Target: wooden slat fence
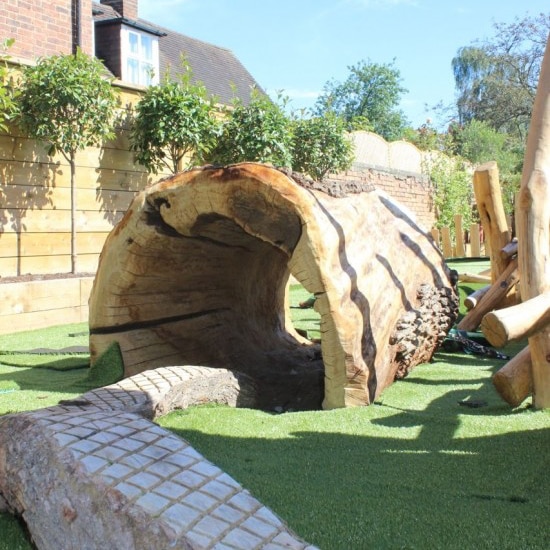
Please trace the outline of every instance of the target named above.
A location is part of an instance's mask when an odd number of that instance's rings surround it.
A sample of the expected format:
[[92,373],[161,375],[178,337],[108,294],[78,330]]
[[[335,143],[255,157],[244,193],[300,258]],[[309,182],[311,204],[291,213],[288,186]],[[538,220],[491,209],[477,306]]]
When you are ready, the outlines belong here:
[[464,230],[462,216],[457,214],[454,218],[454,232],[450,227],[434,228],[431,231],[432,237],[446,259],[452,258],[473,257],[489,257],[489,243],[485,240],[479,223],[472,223],[467,231]]
[[[0,134],[0,277],[10,277],[28,274],[36,275],[69,272],[71,268],[70,225],[70,168],[63,156],[59,154],[52,158],[47,155],[45,145],[20,134],[16,128],[11,128],[9,134]],[[141,166],[136,164],[130,150],[126,130],[120,128],[115,139],[105,143],[99,148],[90,147],[77,154],[76,181],[77,210],[76,225],[77,272],[92,273],[96,271],[98,259],[106,236],[122,217],[135,194],[149,183],[161,177],[151,176]],[[139,96],[137,92],[122,87],[119,91],[123,105],[132,104]]]

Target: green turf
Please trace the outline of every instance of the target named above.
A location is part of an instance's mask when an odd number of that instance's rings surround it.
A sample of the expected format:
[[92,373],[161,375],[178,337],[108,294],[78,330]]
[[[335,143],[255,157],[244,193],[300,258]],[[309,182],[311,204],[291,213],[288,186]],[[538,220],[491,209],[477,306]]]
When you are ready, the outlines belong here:
[[290,306],[291,318],[294,326],[306,331],[308,339],[320,339],[320,330],[319,323],[320,317],[313,307],[302,309],[300,307],[300,303],[305,302],[313,296],[300,285],[296,284],[290,286]]
[[89,352],[70,353],[63,350],[76,347],[88,348],[88,328],[85,322],[5,335],[0,335],[0,414],[36,409],[57,404],[60,400],[73,398],[90,389],[115,382],[122,377],[122,362],[118,346],[110,348],[98,360],[94,368],[90,369]]
[[32,550],[35,548],[26,536],[24,527],[13,515],[0,513],[0,550]]
[[[419,366],[404,380],[391,385],[377,402],[369,407],[275,415],[259,411],[215,406],[194,407],[162,418],[159,423],[179,434],[281,516],[299,535],[324,550],[376,548],[547,549],[550,532],[548,518],[550,514],[550,411],[532,411],[529,399],[518,409],[510,409],[495,393],[489,377],[504,362],[463,354],[438,352],[433,363]],[[68,355],[39,355],[44,362],[36,361],[36,355],[12,353],[42,347],[61,349],[72,345],[87,345],[87,336],[68,336],[86,332],[86,324],[4,336],[0,336],[0,350],[11,353],[0,355],[0,413],[43,407],[80,394],[91,385],[101,385],[117,377],[120,355],[115,345],[104,357],[108,379],[96,378],[103,369],[73,368],[65,371],[56,369]],[[298,304],[311,296],[300,286],[292,286],[290,300],[293,323],[317,338],[320,318],[314,309],[299,309]],[[30,549],[20,526],[10,516],[0,514],[0,550]],[[19,367],[3,363],[16,357]],[[75,354],[74,358],[86,362],[89,357]]]
[[0,335],[0,353],[12,351],[18,353],[39,348],[56,349],[60,349],[72,346],[88,346],[88,328],[87,323],[78,323],[49,327],[47,328]]
[[[289,523],[305,539],[325,550],[365,548],[517,548],[546,549],[549,539],[550,495],[549,412],[534,412],[526,404],[513,411],[496,396],[489,379],[497,363],[467,356],[440,355],[434,363],[418,367],[407,379],[391,386],[375,404],[364,408],[274,415],[258,411],[207,406],[174,412],[158,422],[182,436],[211,461],[219,465]],[[462,405],[463,401],[487,404],[476,409]]]
[[487,258],[454,258],[446,261],[447,265],[452,269],[457,270],[459,274],[464,273],[478,274],[490,268],[490,260]]
[[86,372],[86,375],[73,383],[69,388],[84,392],[94,388],[106,386],[114,383],[122,379],[124,375],[124,365],[121,351],[118,343],[114,342],[102,354]]

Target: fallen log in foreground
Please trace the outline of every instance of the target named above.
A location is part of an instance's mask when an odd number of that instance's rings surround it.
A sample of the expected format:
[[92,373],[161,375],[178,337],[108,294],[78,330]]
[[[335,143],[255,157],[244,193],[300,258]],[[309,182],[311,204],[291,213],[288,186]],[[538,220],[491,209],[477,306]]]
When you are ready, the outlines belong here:
[[[239,371],[253,378],[258,388],[259,408],[330,408],[370,404],[383,389],[420,362],[428,361],[455,321],[458,300],[443,259],[432,240],[397,204],[384,194],[358,182],[321,184],[262,164],[247,163],[221,168],[207,167],[184,172],[161,181],[140,193],[105,242],[90,299],[90,346],[93,362],[114,340],[121,346],[126,376],[156,367],[176,365],[201,365]],[[291,274],[316,298],[315,307],[320,315],[321,346],[297,334],[289,320],[288,283]]]

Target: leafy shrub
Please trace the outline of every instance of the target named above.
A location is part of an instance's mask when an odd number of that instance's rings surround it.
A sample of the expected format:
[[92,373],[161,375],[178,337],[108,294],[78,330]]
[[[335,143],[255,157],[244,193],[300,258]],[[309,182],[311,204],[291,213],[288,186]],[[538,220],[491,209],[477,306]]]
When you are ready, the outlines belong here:
[[[208,98],[206,89],[202,84],[192,82],[191,70],[187,69],[178,81],[171,81],[167,75],[161,84],[148,87],[145,93],[135,108],[135,114],[130,133],[131,148],[135,153],[136,160],[150,171],[156,174],[165,167],[173,173],[194,164],[201,163],[214,144],[218,124],[215,115],[214,98]],[[182,163],[187,157],[187,166]]]
[[328,112],[323,116],[316,116],[309,118],[296,119],[293,126],[292,153],[292,166],[294,170],[307,174],[320,182],[330,172],[342,171],[350,167],[353,161],[353,145],[351,141],[346,135],[346,123],[343,119],[332,112]]
[[246,161],[270,163],[274,165],[290,167],[292,163],[291,123],[283,108],[285,106],[274,102],[266,95],[253,88],[249,103],[245,104],[241,98],[235,98],[232,106],[224,110],[224,119],[222,123],[216,145],[206,157],[208,162],[222,165]]

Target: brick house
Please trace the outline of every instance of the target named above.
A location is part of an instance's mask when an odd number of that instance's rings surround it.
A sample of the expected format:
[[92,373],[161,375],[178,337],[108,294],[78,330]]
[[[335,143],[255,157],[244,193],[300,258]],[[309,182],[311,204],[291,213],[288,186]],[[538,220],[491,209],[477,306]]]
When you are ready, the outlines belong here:
[[[26,136],[15,125],[0,133],[0,284],[0,334],[64,323],[87,321],[87,301],[103,244],[113,228],[124,215],[133,199],[143,188],[157,179],[135,162],[126,128],[119,128],[115,139],[106,141],[99,147],[86,148],[77,155],[76,207],[75,220],[78,257],[78,277],[58,278],[71,270],[71,215],[70,168],[62,154],[48,155],[45,145]],[[184,54],[196,78],[223,104],[229,103],[235,94],[245,103],[250,97],[250,89],[258,84],[231,51],[155,25],[138,17],[138,0],[0,0],[0,43],[12,37],[15,41],[8,51],[12,65],[30,65],[39,57],[74,53],[78,47],[85,53],[99,57],[114,78],[114,85],[123,105],[136,104],[147,84],[153,83],[168,70],[175,75],[181,66],[180,55]]]
[[37,57],[63,53],[72,53],[79,44],[84,53],[93,54],[93,39],[92,0],[4,0],[0,8],[0,40],[7,38],[14,38],[15,42],[9,52],[11,56],[25,60],[31,60]]
[[138,18],[138,0],[102,0],[98,2],[90,0],[4,0],[0,9],[0,40],[12,37],[15,41],[9,52],[11,57],[23,62],[30,62],[40,56],[73,53],[78,46],[87,54],[93,54],[100,58],[114,77],[124,85],[143,86],[154,83],[169,70],[174,76],[181,66],[180,55],[184,55],[192,70],[194,78],[201,81],[210,93],[218,98],[221,103],[229,103],[234,94],[246,102],[249,97],[251,87],[258,87],[257,82],[230,50],[201,41]]

